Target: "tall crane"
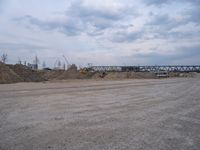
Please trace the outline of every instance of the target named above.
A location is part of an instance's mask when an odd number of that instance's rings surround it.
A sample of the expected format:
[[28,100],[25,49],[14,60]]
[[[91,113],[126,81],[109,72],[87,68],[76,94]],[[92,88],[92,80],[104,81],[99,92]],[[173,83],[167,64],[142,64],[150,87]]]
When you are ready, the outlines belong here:
[[64,57],[66,64],[67,62],[67,69],[71,66],[69,62],[65,56],[63,54],[63,59]]
[[60,64],[59,66],[60,62],[59,58],[57,58],[54,64],[54,69],[59,70],[60,68]]

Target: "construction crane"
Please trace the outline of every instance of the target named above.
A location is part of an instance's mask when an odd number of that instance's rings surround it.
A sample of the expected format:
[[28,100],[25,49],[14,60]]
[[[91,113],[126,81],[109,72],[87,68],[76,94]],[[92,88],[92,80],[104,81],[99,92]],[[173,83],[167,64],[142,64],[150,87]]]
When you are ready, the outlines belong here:
[[59,65],[58,64],[60,60],[57,58],[54,64],[54,69],[57,70],[59,69]]
[[66,57],[63,55],[63,59],[64,57],[66,64],[67,62],[67,69],[70,68],[71,65],[70,64]]

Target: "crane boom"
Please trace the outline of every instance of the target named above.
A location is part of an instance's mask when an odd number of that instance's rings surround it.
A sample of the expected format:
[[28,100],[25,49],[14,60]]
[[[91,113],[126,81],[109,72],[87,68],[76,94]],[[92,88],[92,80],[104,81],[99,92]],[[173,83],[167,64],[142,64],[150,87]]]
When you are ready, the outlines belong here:
[[64,58],[67,64],[67,69],[71,67],[71,66],[66,57],[63,55]]
[[66,57],[63,55],[64,58],[68,66],[70,65]]

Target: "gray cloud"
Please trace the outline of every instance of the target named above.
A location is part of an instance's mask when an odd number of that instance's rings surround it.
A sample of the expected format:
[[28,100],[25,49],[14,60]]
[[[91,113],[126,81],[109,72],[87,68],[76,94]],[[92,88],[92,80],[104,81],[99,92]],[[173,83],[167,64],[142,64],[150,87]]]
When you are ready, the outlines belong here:
[[0,49],[3,50],[30,50],[35,51],[33,50],[38,50],[47,49],[45,48],[47,47],[33,44],[22,43],[18,43],[4,42],[0,42]]
[[[153,19],[152,19],[147,23],[145,25],[144,30],[145,30],[147,34],[154,35],[151,37],[156,38],[169,39],[174,39],[178,38],[180,39],[184,38],[197,37],[199,36],[199,32],[197,31],[192,30],[189,32],[184,32],[184,30],[176,31],[172,31],[175,29],[182,26],[182,27],[186,25],[190,22],[189,19],[176,20],[176,19],[171,17],[167,14],[162,14],[164,15],[153,15]],[[187,28],[186,26],[185,29]]]
[[57,30],[69,36],[79,35],[84,32],[91,36],[95,36],[102,35],[104,30],[112,28],[119,28],[121,22],[123,22],[125,18],[129,16],[136,17],[138,16],[135,9],[134,10],[129,6],[124,7],[105,9],[100,7],[98,8],[92,7],[88,5],[85,5],[82,0],[77,0],[79,1],[73,1],[64,14],[64,16],[61,21],[57,19],[51,20],[47,20],[49,21],[39,19],[30,15],[28,15],[13,19],[16,21],[23,22],[27,22],[42,29],[47,30]]
[[63,33],[69,36],[72,36],[80,34],[80,33],[84,28],[85,27],[81,25],[83,24],[79,22],[74,19],[72,19],[67,22],[66,21],[60,22],[57,20],[48,21],[44,21],[29,15],[28,15],[21,17],[13,19],[16,21],[21,22],[26,22],[30,23],[30,24],[38,27],[45,30],[58,30],[58,31]]
[[127,42],[132,42],[137,40],[141,38],[143,34],[143,32],[129,32],[126,31],[122,32],[118,32],[113,34],[112,41],[115,42],[120,42],[118,43]]
[[[200,9],[193,9],[192,11],[188,11],[187,14],[181,14],[179,15],[183,17],[182,19],[178,19],[174,18],[168,14],[159,14],[155,15],[151,13],[150,19],[142,28],[140,32],[134,33],[136,32],[131,33],[126,31],[126,30],[128,27],[122,31],[124,32],[117,32],[112,35],[112,41],[115,42],[132,42],[138,39],[142,39],[143,38],[147,39],[148,36],[149,34],[152,39],[177,39],[177,38],[181,39],[185,38],[186,39],[192,37],[197,37],[199,36],[199,32],[192,31],[187,33],[184,33],[184,31],[173,31],[172,33],[172,30],[180,26],[183,26],[189,23],[190,22],[196,22],[200,21]],[[157,2],[155,1],[148,1],[151,2]],[[162,2],[166,2],[164,1],[160,1],[160,3]]]
[[[181,47],[177,48],[177,51],[172,54],[165,54],[159,53],[159,51],[157,50],[158,52],[146,53],[147,54],[142,53],[138,53],[128,57],[125,57],[122,59],[127,61],[125,62],[128,64],[134,65],[132,64],[139,65],[175,65],[188,64],[195,65],[200,64],[200,58],[199,60],[200,54],[200,50],[199,52],[200,46],[199,44],[198,46],[186,47]],[[139,64],[134,64],[137,63]]]
[[170,17],[169,18],[168,14],[163,14],[165,15],[154,15],[154,18],[147,24],[152,25],[167,25],[172,23],[172,21]]
[[83,1],[79,0],[77,1],[72,3],[71,5],[66,12],[67,16],[69,15],[73,15],[72,16],[80,19],[87,22],[94,23],[94,25],[98,26],[98,24],[101,28],[101,24],[99,20],[105,20],[109,22],[109,21],[113,22],[115,20],[119,20],[124,17],[122,16],[125,14],[122,12],[126,10],[120,10],[120,9],[113,11],[109,10],[105,11],[106,10],[102,9],[93,8],[89,6],[83,4]]
[[182,20],[177,20],[171,17],[167,14],[162,14],[160,15],[154,15],[152,20],[147,23],[146,24],[146,25],[155,26],[159,27],[160,29],[169,30],[176,27],[186,23],[186,21]]
[[4,0],[0,0],[0,7],[4,2]]
[[[195,46],[200,38],[200,30],[199,26],[200,20],[200,0],[145,0],[138,1],[126,0],[107,0],[100,2],[100,0],[94,2],[93,0],[69,0],[65,3],[58,1],[59,5],[55,5],[57,2],[52,1],[47,3],[47,1],[43,2],[41,6],[48,5],[48,7],[44,7],[44,14],[40,13],[37,6],[42,2],[38,0],[33,1],[33,9],[26,0],[22,0],[21,4],[13,8],[14,3],[10,1],[5,9],[5,12],[0,15],[4,17],[2,20],[1,33],[0,38],[8,43],[0,43],[0,49],[15,51],[15,56],[18,52],[22,52],[27,49],[26,54],[38,52],[38,50],[43,50],[43,55],[50,54],[45,57],[51,57],[50,55],[57,55],[57,53],[69,53],[73,56],[82,57],[87,57],[84,62],[94,61],[101,62],[101,59],[107,56],[107,64],[112,59],[120,63],[125,61],[118,59],[118,55],[122,59],[120,53],[126,52],[125,56],[135,53],[134,49],[141,48],[142,53],[138,53],[129,57],[123,57],[128,63],[133,64],[169,64],[180,61],[180,63],[200,63],[196,57],[200,58],[199,51],[200,46]],[[159,48],[153,49],[151,48],[162,44],[162,55]],[[167,54],[168,48],[175,51],[173,54]],[[35,42],[25,37],[31,37],[38,40]],[[67,7],[59,7],[63,4],[67,4]],[[49,46],[49,49],[42,46],[43,44]],[[4,0],[0,0],[0,8]],[[184,61],[190,57],[191,61]],[[20,41],[25,41],[28,43],[20,43]],[[188,47],[180,47],[184,45],[188,45]],[[65,36],[56,33],[63,33]],[[21,12],[21,7],[25,8]],[[9,42],[14,40],[16,43]],[[54,31],[52,32],[47,32],[44,31]],[[93,51],[96,57],[94,58]],[[95,60],[100,57],[100,60]],[[16,18],[12,20],[9,18]],[[71,36],[78,36],[76,37],[69,37]],[[28,29],[23,29],[27,27]]]
[[172,1],[173,0],[144,0],[142,1],[148,5],[160,5],[168,3]]
[[200,5],[200,0],[192,0],[191,3],[193,3],[197,5]]
[[191,3],[193,5],[199,5],[200,3],[200,1],[198,0],[143,0],[144,3],[148,5],[154,5],[159,6],[163,4],[169,4],[173,2],[187,3]]
[[199,24],[200,22],[200,1],[199,4],[196,6],[191,8],[191,9],[184,11],[183,15],[186,16],[186,20],[189,22],[193,22]]
[[5,6],[6,2],[6,0],[0,0],[0,12],[2,12]]
[[[175,9],[177,5],[185,6],[188,8],[185,8],[176,12],[175,14],[172,14],[169,12],[165,14],[153,15],[155,14],[151,13],[151,21],[144,25],[151,25],[153,29],[154,28],[156,27],[161,34],[163,34],[162,32],[163,30],[168,31],[179,26],[184,25],[190,22],[195,22],[193,23],[199,24],[200,22],[200,0],[144,0],[142,1],[148,5],[154,5],[158,6],[162,4],[169,4],[170,6],[170,8]],[[175,17],[179,16],[179,19],[175,18]],[[169,9],[168,7],[167,9]],[[180,4],[177,4],[178,3]],[[188,5],[189,4],[191,5]]]
[[99,8],[95,8],[90,6],[84,5],[83,1],[79,0],[80,1],[73,2],[66,12],[66,15],[76,19],[83,23],[85,25],[84,30],[88,30],[88,26],[93,27],[93,31],[88,32],[92,35],[98,35],[101,30],[106,30],[104,29],[112,28],[125,17],[128,15],[133,14],[132,12],[127,12],[129,11],[125,8],[114,8],[114,10],[113,11],[111,7],[110,10],[106,10],[100,7]]

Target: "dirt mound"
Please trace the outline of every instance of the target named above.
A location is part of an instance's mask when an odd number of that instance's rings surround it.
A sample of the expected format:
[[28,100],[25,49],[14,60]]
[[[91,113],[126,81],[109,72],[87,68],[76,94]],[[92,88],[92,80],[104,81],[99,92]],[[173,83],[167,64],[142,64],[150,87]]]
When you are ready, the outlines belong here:
[[22,80],[19,75],[17,75],[14,71],[4,64],[0,62],[0,82],[1,84],[10,83],[22,82]]
[[[36,71],[32,70],[26,66],[17,64],[18,65],[6,65],[0,62],[0,83],[5,83],[26,82],[38,82],[50,80],[55,80],[76,79],[112,79],[153,79],[158,78],[155,73],[147,72],[98,72],[88,71],[80,70],[80,72],[75,64],[74,64],[69,67],[67,71],[63,70],[44,70]],[[171,73],[170,72],[169,77],[200,77],[199,73]]]
[[154,73],[146,72],[110,72],[106,73],[108,75],[104,75],[106,76],[103,78],[108,79],[150,79],[157,78],[155,74]]
[[6,65],[2,63],[0,63],[0,83],[8,83],[25,82],[36,82],[45,81],[45,77],[44,79],[41,74],[39,73],[41,72],[35,71],[34,71],[23,65],[18,65],[20,64],[14,65]]
[[105,79],[126,79],[130,77],[128,76],[130,76],[128,72],[110,72],[106,73],[106,74],[104,78]]
[[153,79],[157,78],[156,74],[151,72],[131,72],[130,77],[130,78],[141,79]]
[[169,75],[169,77],[177,77],[188,78],[197,77],[198,75],[199,74],[194,72],[188,73],[182,72],[184,73],[176,72],[170,72]]
[[62,79],[60,80],[65,79],[78,79],[80,75],[79,70],[78,72],[77,66],[73,64],[74,65],[69,66],[71,67],[69,68],[56,78],[58,79]]
[[56,79],[64,73],[64,70],[52,70],[48,71],[42,71],[43,76],[42,74],[43,78],[45,78],[47,80],[52,80]]
[[200,78],[200,73],[191,73],[191,76],[195,78]]
[[21,81],[28,82],[38,82],[45,81],[45,80],[38,71],[32,70],[26,66],[18,64],[14,65],[8,65],[10,69],[11,69],[23,80]]
[[95,73],[93,72],[84,72],[84,73],[79,70],[78,69],[76,65],[74,64],[72,64],[68,69],[56,77],[57,80],[72,79],[91,79],[92,77]]

